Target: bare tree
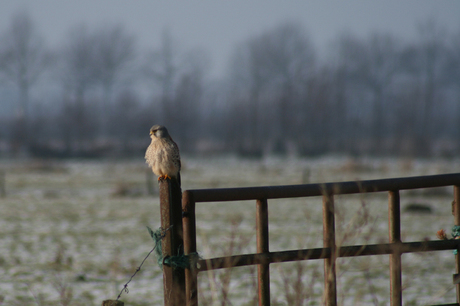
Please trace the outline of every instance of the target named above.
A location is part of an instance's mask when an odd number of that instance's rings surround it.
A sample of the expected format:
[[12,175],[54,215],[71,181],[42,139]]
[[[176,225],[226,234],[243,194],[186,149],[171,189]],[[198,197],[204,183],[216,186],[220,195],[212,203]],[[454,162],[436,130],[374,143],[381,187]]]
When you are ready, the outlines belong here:
[[[420,41],[413,46],[409,47],[410,60],[407,65],[414,78],[415,94],[414,108],[416,112],[416,142],[418,153],[429,154],[430,148],[430,141],[433,140],[435,130],[439,127],[435,121],[437,112],[442,106],[441,92],[443,85],[442,79],[443,71],[447,57],[446,42],[446,33],[434,21],[430,19],[419,24]],[[443,121],[437,123],[443,125]]]
[[177,44],[168,30],[164,30],[161,37],[161,41],[159,47],[150,53],[144,66],[144,74],[153,81],[158,94],[154,99],[152,103],[158,103],[151,108],[155,111],[157,118],[161,117],[160,123],[167,125],[172,132],[176,130],[175,134],[178,142],[184,150],[193,150],[195,143],[202,139],[197,138],[198,132],[204,123],[200,119],[201,114],[200,110],[205,87],[204,84],[210,61],[207,53],[200,49],[190,50],[185,52],[180,50]]
[[[338,68],[341,76],[347,78],[348,86],[355,98],[358,92],[364,93],[368,93],[366,100],[373,101],[367,105],[361,105],[361,112],[368,112],[369,116],[365,124],[370,127],[371,134],[367,135],[373,138],[372,145],[376,153],[381,151],[384,137],[388,131],[388,122],[384,116],[391,110],[389,100],[392,83],[400,68],[400,64],[401,48],[399,43],[393,36],[386,34],[374,33],[367,39],[362,41],[350,36],[342,36],[339,45],[338,52],[340,55],[340,63]],[[361,137],[366,137],[366,135],[361,135]]]
[[[69,32],[65,46],[61,52],[60,57],[60,64],[58,67],[58,76],[63,87],[64,101],[62,128],[63,135],[69,151],[76,150],[81,150],[82,142],[87,136],[94,137],[94,131],[95,127],[89,119],[88,114],[87,96],[90,89],[94,88],[96,84],[99,70],[96,61],[96,44],[94,35],[90,34],[84,24],[74,28]],[[74,144],[75,148],[71,149]]]
[[174,110],[173,106],[174,94],[174,90],[179,78],[180,60],[178,50],[170,32],[166,29],[162,35],[161,43],[160,47],[152,52],[149,57],[145,66],[144,71],[145,75],[153,80],[160,90],[160,106],[163,113],[164,123],[166,124],[172,120]]
[[194,150],[193,144],[200,140],[196,135],[201,135],[200,130],[204,130],[202,127],[204,117],[202,113],[205,107],[202,103],[203,96],[205,91],[205,81],[209,59],[208,55],[202,50],[193,50],[185,54],[183,58],[184,59],[178,82],[175,88],[175,96],[173,102],[175,117],[174,115],[175,122],[174,127],[183,133],[177,133],[179,141],[184,150]]
[[264,75],[260,69],[262,65],[257,65],[257,57],[252,56],[253,52],[249,41],[238,44],[235,48],[235,50],[230,62],[229,91],[228,103],[232,105],[227,122],[229,128],[227,134],[234,148],[241,153],[253,154],[261,148],[258,142],[258,131],[261,123],[259,107],[259,97],[266,82],[264,78]]
[[[272,121],[278,122],[278,130],[281,132],[276,136],[283,152],[293,142],[300,144],[309,136],[306,132],[311,126],[307,123],[320,114],[312,114],[311,108],[312,104],[310,86],[316,73],[315,52],[314,48],[303,28],[298,23],[287,23],[279,26],[268,34],[268,52],[267,64],[270,69],[272,88],[275,88],[276,101],[275,99],[276,115]],[[325,139],[322,135],[321,139]]]
[[128,78],[130,73],[129,64],[134,60],[135,54],[134,36],[126,33],[122,26],[117,25],[102,28],[94,34],[95,50],[95,57],[94,61],[97,69],[96,73],[103,90],[103,97],[101,113],[101,127],[102,137],[107,136],[108,130],[108,122],[112,108],[111,105],[115,85],[122,82],[123,78]]
[[[226,78],[210,80],[207,76],[208,57],[203,51],[183,52],[168,31],[164,31],[158,46],[143,64],[143,70],[153,94],[152,103],[144,103],[143,95],[132,89],[132,64],[136,57],[135,39],[120,26],[112,25],[89,30],[84,26],[74,27],[69,33],[60,52],[56,52],[58,83],[62,85],[63,103],[60,111],[54,105],[29,105],[34,88],[51,61],[50,56],[27,14],[23,12],[13,18],[9,29],[0,35],[0,79],[16,86],[18,99],[15,139],[21,148],[26,148],[27,127],[42,135],[36,138],[42,147],[28,145],[30,153],[35,148],[51,154],[48,140],[62,137],[68,152],[57,143],[59,154],[81,154],[108,145],[118,146],[120,153],[141,152],[146,140],[145,132],[154,121],[168,125],[184,151],[194,151],[199,140],[201,150],[215,150],[230,149],[246,155],[259,156],[264,152],[288,153],[292,149],[301,154],[320,154],[329,152],[432,155],[432,144],[439,139],[450,137],[443,145],[451,148],[459,136],[460,62],[460,34],[446,40],[446,33],[430,20],[420,25],[418,40],[410,43],[404,42],[394,35],[375,33],[363,38],[349,34],[340,36],[333,46],[333,56],[319,61],[307,34],[298,23],[284,23],[244,40],[235,47]],[[3,120],[0,127],[3,135],[12,134],[13,120]],[[100,143],[100,135],[119,137],[118,141]]]
[[395,78],[400,70],[400,62],[401,48],[399,43],[392,35],[375,33],[370,38],[368,44],[368,53],[367,62],[368,67],[366,75],[367,85],[373,94],[372,123],[372,128],[374,140],[374,149],[377,154],[384,148],[385,132],[389,132],[389,118],[385,118],[385,114],[391,114],[392,105],[390,101],[393,82]]
[[117,136],[117,138],[121,143],[121,151],[125,154],[141,152],[138,147],[139,139],[148,141],[147,128],[142,129],[141,125],[143,124],[140,104],[138,96],[132,91],[126,90],[117,95],[113,108],[112,120],[110,126],[110,130],[114,132]]
[[15,140],[20,147],[28,147],[28,138],[30,91],[31,87],[36,84],[39,78],[51,62],[51,57],[45,46],[44,41],[39,34],[29,14],[25,11],[20,11],[14,15],[8,28],[5,33],[1,36],[0,51],[0,71],[6,79],[10,81],[17,87],[18,93],[18,102]]
[[453,112],[457,114],[456,115],[454,127],[454,131],[453,136],[460,140],[460,120],[457,118],[460,118],[460,28],[452,37],[448,50],[448,58],[445,63],[445,67],[443,76],[444,78],[444,82],[451,86],[456,94],[454,97],[454,103],[456,110]]
[[[305,89],[308,78],[312,76],[315,69],[314,58],[314,50],[307,36],[298,23],[287,23],[278,26],[262,34],[248,40],[236,49],[232,64],[231,79],[235,87],[240,87],[237,97],[241,104],[241,108],[247,110],[245,126],[247,126],[243,145],[249,145],[244,149],[250,152],[260,150],[262,143],[266,143],[270,140],[278,143],[283,152],[290,141],[296,140],[300,137],[306,137],[299,130],[304,125],[306,112],[302,112],[308,103]],[[269,134],[271,139],[264,138]]]
[[348,34],[342,34],[336,42],[332,46],[332,56],[328,59],[328,63],[323,69],[329,70],[330,78],[330,84],[325,91],[330,93],[331,97],[330,118],[331,124],[329,124],[331,139],[331,143],[334,143],[332,150],[339,149],[352,154],[354,145],[353,138],[353,132],[350,127],[349,112],[349,77],[350,63],[345,55],[354,53],[350,51],[342,52],[348,49],[353,49],[356,45],[353,38]]

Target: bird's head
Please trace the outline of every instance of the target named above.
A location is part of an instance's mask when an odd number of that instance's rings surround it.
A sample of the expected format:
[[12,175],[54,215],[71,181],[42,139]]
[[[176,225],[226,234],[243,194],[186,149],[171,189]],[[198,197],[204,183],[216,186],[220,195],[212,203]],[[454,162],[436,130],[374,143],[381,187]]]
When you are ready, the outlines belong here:
[[150,136],[152,139],[157,138],[168,138],[170,137],[166,127],[159,125],[155,125],[151,127],[150,132]]

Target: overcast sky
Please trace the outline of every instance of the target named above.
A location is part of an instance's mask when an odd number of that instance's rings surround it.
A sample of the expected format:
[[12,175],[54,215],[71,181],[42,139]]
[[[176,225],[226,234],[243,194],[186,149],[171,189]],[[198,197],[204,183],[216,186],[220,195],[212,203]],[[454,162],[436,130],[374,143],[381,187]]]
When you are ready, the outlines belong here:
[[417,35],[416,23],[431,18],[450,31],[460,31],[460,0],[388,0],[382,1],[360,0],[316,0],[312,1],[302,0],[185,0],[181,1],[169,0],[78,0],[74,1],[54,0],[0,0],[0,32],[4,31],[10,21],[12,14],[21,9],[27,9],[36,23],[39,30],[51,46],[56,46],[63,40],[71,27],[82,23],[97,26],[107,23],[120,23],[126,26],[128,32],[135,34],[138,43],[141,48],[157,46],[162,30],[166,27],[184,49],[200,47],[208,51],[212,57],[213,72],[217,73],[222,72],[236,43],[288,20],[295,20],[304,25],[316,46],[322,51],[340,32],[347,31],[362,36],[376,30],[394,33],[409,41]]

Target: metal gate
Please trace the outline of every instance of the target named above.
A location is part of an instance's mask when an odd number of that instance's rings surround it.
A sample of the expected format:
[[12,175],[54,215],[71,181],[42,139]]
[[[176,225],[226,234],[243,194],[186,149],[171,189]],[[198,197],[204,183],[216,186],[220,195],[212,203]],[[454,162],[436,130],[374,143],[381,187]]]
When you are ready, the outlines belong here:
[[[197,251],[196,236],[195,204],[201,202],[212,202],[254,200],[256,207],[256,225],[257,253],[251,254],[192,260],[191,267],[181,271],[164,266],[164,275],[165,305],[198,305],[197,273],[208,270],[249,265],[258,265],[258,287],[259,305],[270,305],[270,278],[269,265],[272,263],[305,260],[324,259],[324,305],[337,305],[336,259],[341,257],[365,256],[390,254],[390,283],[391,305],[402,305],[401,255],[405,253],[447,250],[460,250],[460,240],[449,240],[406,242],[401,242],[400,190],[452,186],[454,191],[453,210],[455,225],[460,225],[460,173],[388,179],[316,184],[237,188],[187,190],[182,193],[182,209],[177,208],[177,200],[174,200],[174,189],[169,181],[160,182],[160,199],[162,214],[162,227],[167,228],[174,224],[177,228],[166,236],[164,242],[168,246],[162,250],[165,256],[172,256],[183,246],[185,255],[193,256]],[[268,199],[307,197],[319,197],[323,198],[323,248],[304,249],[276,252],[269,252]],[[374,193],[377,192],[388,192],[389,243],[379,244],[345,246],[337,247],[335,241],[334,195]],[[457,302],[448,305],[460,305],[460,281],[458,275],[460,264],[460,256],[455,255],[456,273],[453,280],[456,287]],[[183,224],[178,224],[181,217]]]

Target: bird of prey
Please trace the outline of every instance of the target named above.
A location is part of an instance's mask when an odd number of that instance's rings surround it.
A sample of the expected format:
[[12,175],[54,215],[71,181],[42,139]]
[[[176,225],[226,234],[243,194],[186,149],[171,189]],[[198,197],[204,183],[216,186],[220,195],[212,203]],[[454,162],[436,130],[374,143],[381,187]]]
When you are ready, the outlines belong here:
[[179,150],[177,144],[173,141],[166,128],[166,127],[159,125],[154,125],[150,130],[151,143],[147,149],[145,155],[146,163],[151,167],[153,172],[158,176],[158,180],[167,178],[176,180],[180,187],[180,172],[181,166]]

